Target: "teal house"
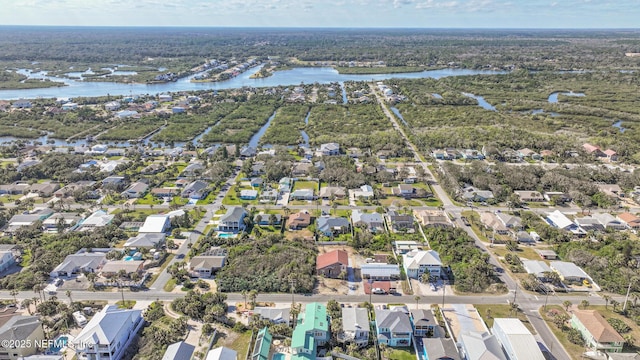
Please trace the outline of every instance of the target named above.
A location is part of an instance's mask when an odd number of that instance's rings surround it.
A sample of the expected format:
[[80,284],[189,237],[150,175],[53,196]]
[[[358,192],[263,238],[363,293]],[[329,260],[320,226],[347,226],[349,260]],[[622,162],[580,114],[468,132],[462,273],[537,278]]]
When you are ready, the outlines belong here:
[[293,332],[291,345],[292,353],[291,360],[312,360],[317,359],[317,348],[326,344],[330,340],[329,323],[326,306],[319,303],[309,303],[306,307],[304,312],[300,314],[295,328]]

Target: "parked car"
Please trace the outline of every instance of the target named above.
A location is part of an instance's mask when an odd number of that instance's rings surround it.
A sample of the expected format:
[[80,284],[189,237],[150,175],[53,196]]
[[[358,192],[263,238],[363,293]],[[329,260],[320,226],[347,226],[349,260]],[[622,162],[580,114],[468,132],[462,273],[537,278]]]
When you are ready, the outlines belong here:
[[386,291],[380,288],[373,288],[372,291],[373,294],[386,294]]

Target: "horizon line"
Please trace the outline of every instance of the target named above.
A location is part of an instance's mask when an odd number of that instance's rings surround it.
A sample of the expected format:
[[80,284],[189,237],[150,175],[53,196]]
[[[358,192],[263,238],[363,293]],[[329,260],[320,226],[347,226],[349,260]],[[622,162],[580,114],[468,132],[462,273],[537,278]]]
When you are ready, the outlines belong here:
[[557,30],[584,30],[588,31],[617,30],[640,30],[640,27],[622,27],[618,28],[612,27],[569,27],[565,28],[559,27],[493,27],[406,27],[384,26],[303,26],[230,26],[192,25],[62,25],[40,24],[0,24],[0,27],[35,27],[58,28],[157,28],[177,28],[192,29],[196,28],[221,29],[316,29],[320,30],[325,29],[345,29],[368,30]]

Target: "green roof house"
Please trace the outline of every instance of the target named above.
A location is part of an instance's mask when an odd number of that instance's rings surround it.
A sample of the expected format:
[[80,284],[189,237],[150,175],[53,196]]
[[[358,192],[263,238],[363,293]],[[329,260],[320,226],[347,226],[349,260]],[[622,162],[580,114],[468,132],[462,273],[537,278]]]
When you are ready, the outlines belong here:
[[329,327],[329,319],[327,315],[327,310],[325,305],[318,303],[310,303],[305,307],[305,312],[300,314],[298,321],[293,333],[291,346],[292,352],[291,360],[311,360],[316,359],[317,347],[326,344],[330,338]]
[[251,360],[269,360],[269,355],[270,348],[272,341],[272,336],[269,331],[267,327],[265,327],[259,331],[256,340],[252,355]]

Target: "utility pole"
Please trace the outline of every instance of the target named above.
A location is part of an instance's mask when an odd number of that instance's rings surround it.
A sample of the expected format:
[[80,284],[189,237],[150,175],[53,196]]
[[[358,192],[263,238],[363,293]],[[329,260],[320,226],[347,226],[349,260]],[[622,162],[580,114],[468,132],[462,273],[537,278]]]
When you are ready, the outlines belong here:
[[443,280],[443,285],[442,289],[443,287],[442,304],[442,310],[444,310],[445,302],[445,296],[446,286],[446,282],[447,281]]
[[622,312],[624,313],[622,314],[626,314],[626,310],[629,296],[630,296],[630,292],[632,283],[632,281],[630,280],[626,294],[625,298]]
[[373,279],[369,278],[368,280],[369,286],[369,304],[373,305],[372,304],[372,294],[373,290],[372,286],[373,282]]
[[296,279],[292,277],[290,277],[289,279],[290,289],[291,287],[292,304],[292,308],[295,304],[294,299],[294,290],[297,283]]
[[515,286],[514,295],[513,302],[515,305],[517,296],[518,285],[516,281]]

